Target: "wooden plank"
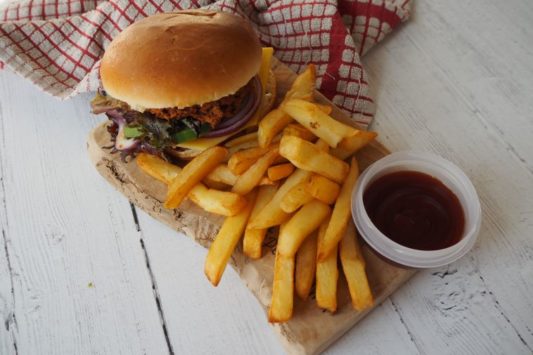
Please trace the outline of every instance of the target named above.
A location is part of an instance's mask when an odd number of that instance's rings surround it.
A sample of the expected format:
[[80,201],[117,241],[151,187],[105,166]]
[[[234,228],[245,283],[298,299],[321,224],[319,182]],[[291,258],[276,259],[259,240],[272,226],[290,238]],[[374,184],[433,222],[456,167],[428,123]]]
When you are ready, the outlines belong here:
[[[108,150],[101,148],[110,145],[109,136],[104,126],[100,126],[93,131],[89,138],[89,153],[98,171],[116,188],[138,206],[155,218],[188,235],[201,245],[207,247],[215,236],[222,219],[201,210],[188,201],[182,204],[178,209],[171,211],[163,209],[161,203],[164,199],[166,187],[140,171],[135,164],[126,164],[116,155],[110,154]],[[303,353],[310,354],[320,352],[366,315],[367,312],[355,312],[351,307],[345,285],[341,283],[339,294],[339,311],[333,316],[323,312],[312,302],[295,302],[295,316],[287,323],[273,325],[288,353]],[[273,254],[268,252],[262,259],[255,261],[248,260],[239,252],[235,252],[232,259],[235,268],[259,301],[263,309],[267,309],[270,301],[272,278]],[[378,304],[410,277],[414,272],[389,265],[365,249],[369,278]],[[357,154],[361,169],[388,153],[387,149],[375,142]],[[286,66],[277,65],[274,70],[278,81],[278,95],[283,96],[295,76]],[[342,121],[353,124],[349,118],[336,108],[332,115]],[[319,96],[319,101],[328,102],[325,98]]]
[[[5,170],[6,161],[4,155],[0,153],[0,228],[0,308],[0,318],[3,322],[4,326],[0,326],[0,354],[14,354],[17,352],[16,327],[16,319],[14,315],[15,302],[14,298],[13,277],[12,268],[6,229],[7,229],[7,212],[5,186],[4,180],[6,175]],[[6,133],[4,127],[2,117],[2,103],[0,100],[0,147],[5,147]]]
[[[0,313],[0,318],[3,322],[3,326],[0,326],[0,354],[15,354],[17,350],[16,329],[16,319],[13,311],[15,307],[13,293],[13,276],[11,266],[10,257],[8,253],[8,250],[6,234],[2,227],[0,243]],[[0,199],[3,199],[3,194],[0,190]],[[5,221],[1,221],[3,226],[5,226]]]
[[170,341],[176,354],[196,353],[201,354],[210,354],[216,349],[216,353],[241,355],[254,354],[278,354],[283,352],[280,342],[268,324],[262,308],[232,268],[227,268],[223,278],[218,287],[214,288],[206,279],[204,273],[204,263],[207,250],[180,233],[164,225],[138,208],[138,216],[153,274],[157,283]]
[[[533,346],[533,303],[530,296],[533,291],[533,241],[531,237],[533,214],[531,207],[533,187],[531,136],[533,125],[530,107],[533,90],[530,61],[524,61],[531,53],[524,36],[533,28],[529,25],[519,37],[514,37],[524,26],[523,22],[511,23],[508,14],[497,9],[504,4],[472,3],[450,4],[417,3],[418,15],[389,42],[371,52],[364,60],[373,85],[380,88],[377,96],[378,118],[374,125],[384,143],[393,150],[412,149],[433,151],[457,163],[472,179],[481,198],[483,213],[483,223],[479,242],[467,257],[447,267],[421,273],[391,298],[420,352],[450,353],[531,353]],[[510,99],[508,89],[520,87],[515,97]],[[479,21],[479,17],[485,17],[486,21]],[[517,43],[509,38],[521,39]]]
[[2,233],[0,259],[0,293],[2,317],[0,353],[8,353],[14,350],[21,354],[52,353],[76,354],[83,353],[122,353],[135,354],[169,352],[165,340],[139,235],[132,220],[130,205],[101,181],[86,157],[84,141],[86,133],[97,121],[88,117],[87,95],[63,103],[43,94],[10,72],[3,71],[0,80],[0,125],[1,197],[3,202],[0,207]]
[[515,0],[506,2],[490,1],[478,4],[463,2],[452,4],[439,3],[431,4],[422,3],[419,10],[424,12],[424,17],[416,20],[416,29],[412,27],[405,33],[415,45],[420,54],[430,58],[435,71],[439,72],[445,79],[447,90],[453,91],[455,97],[465,104],[466,108],[470,109],[475,120],[483,123],[487,129],[502,138],[506,148],[533,173],[533,119],[532,83],[533,79],[533,52],[531,48],[533,33],[533,27],[518,18],[530,18],[533,13],[533,6],[523,6],[524,2]]

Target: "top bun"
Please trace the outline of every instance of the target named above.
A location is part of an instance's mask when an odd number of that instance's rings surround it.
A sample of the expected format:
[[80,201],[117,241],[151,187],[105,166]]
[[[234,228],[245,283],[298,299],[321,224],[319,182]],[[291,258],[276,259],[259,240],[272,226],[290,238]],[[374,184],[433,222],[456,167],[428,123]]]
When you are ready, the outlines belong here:
[[257,36],[248,22],[238,16],[226,13],[197,10],[190,10],[172,13],[152,15],[129,26],[116,37],[107,48],[101,63],[100,73],[104,89],[113,97],[127,103],[135,109],[176,107],[182,108],[217,100],[225,96],[233,94],[258,73],[261,63],[261,45]]

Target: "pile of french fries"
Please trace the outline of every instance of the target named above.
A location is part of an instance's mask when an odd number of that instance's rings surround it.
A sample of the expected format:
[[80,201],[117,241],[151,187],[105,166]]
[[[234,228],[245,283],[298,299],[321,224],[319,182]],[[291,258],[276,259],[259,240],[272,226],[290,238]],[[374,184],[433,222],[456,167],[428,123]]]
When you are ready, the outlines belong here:
[[311,64],[295,81],[279,106],[271,111],[259,121],[257,130],[206,150],[181,168],[152,155],[139,154],[136,161],[141,169],[169,187],[164,207],[175,209],[187,198],[206,211],[226,217],[209,250],[205,263],[205,275],[214,286],[218,285],[228,262],[238,243],[242,240],[244,254],[254,260],[262,257],[263,241],[269,228],[280,227],[276,250],[271,304],[268,315],[270,322],[286,322],[293,316],[294,289],[302,300],[307,299],[315,282],[317,306],[332,312],[337,310],[338,257],[347,282],[353,307],[360,311],[371,306],[374,302],[365,271],[365,264],[350,215],[351,193],[358,177],[358,164],[353,154],[375,138],[376,133],[357,130],[330,117],[331,107],[313,103],[315,69]]

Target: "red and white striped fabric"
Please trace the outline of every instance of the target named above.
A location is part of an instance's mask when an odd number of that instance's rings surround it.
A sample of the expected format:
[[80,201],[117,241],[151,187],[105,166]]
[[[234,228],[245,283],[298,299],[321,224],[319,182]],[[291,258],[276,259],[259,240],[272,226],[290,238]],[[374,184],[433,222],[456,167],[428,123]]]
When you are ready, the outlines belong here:
[[221,0],[217,1],[171,0],[10,0],[0,6],[0,61],[22,76],[29,79],[44,91],[61,98],[67,98],[79,93],[96,90],[99,85],[98,71],[100,59],[111,40],[122,30],[135,21],[155,13],[202,7],[240,14],[251,21],[264,44],[275,48],[276,57],[298,72],[309,63],[317,64],[317,88],[336,104],[350,113],[357,122],[366,126],[373,119],[374,103],[369,94],[368,81],[359,58],[410,15],[410,0],[312,0],[308,1],[274,0]]

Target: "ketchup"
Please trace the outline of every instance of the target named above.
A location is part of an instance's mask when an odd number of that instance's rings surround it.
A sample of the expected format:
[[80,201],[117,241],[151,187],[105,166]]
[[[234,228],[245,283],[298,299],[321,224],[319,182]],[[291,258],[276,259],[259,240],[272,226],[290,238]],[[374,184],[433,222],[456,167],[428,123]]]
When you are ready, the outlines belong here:
[[366,211],[373,223],[385,236],[402,245],[410,248],[422,250],[436,250],[445,248],[453,245],[460,241],[464,228],[464,213],[460,202],[455,194],[440,181],[426,174],[413,171],[401,171],[385,175],[372,182],[363,195],[363,200]]

